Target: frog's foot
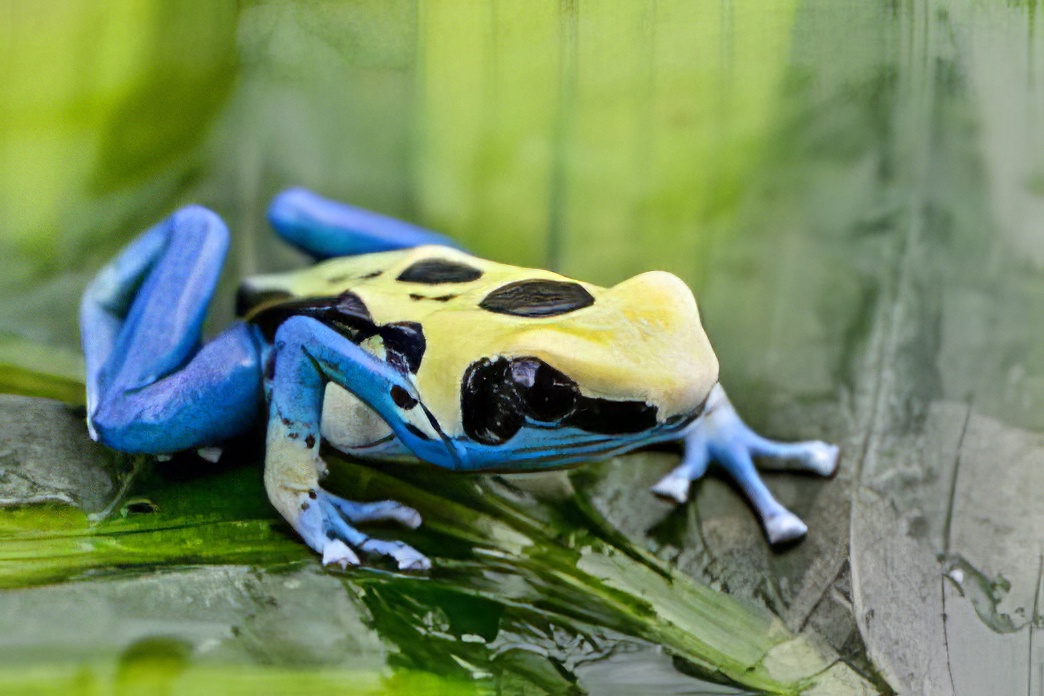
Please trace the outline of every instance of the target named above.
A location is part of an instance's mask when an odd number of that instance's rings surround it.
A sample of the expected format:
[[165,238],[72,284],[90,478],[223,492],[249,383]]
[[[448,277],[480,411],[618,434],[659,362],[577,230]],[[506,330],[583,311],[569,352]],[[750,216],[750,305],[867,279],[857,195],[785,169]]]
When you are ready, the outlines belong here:
[[428,570],[431,566],[430,561],[422,554],[403,542],[375,539],[357,530],[351,523],[382,521],[393,521],[409,528],[417,528],[421,523],[421,515],[415,510],[391,500],[369,503],[360,503],[343,499],[318,488],[314,488],[302,496],[301,513],[296,526],[306,542],[323,556],[323,565],[338,565],[342,568],[361,563],[355,551],[370,554],[388,556],[395,560],[400,570]]
[[757,512],[770,542],[774,544],[783,543],[800,538],[808,531],[803,521],[776,501],[759,477],[752,457],[766,458],[774,463],[764,468],[808,472],[829,477],[837,468],[839,448],[819,441],[781,443],[766,439],[755,433],[739,418],[721,387],[717,384],[709,397],[703,416],[695,422],[685,435],[685,452],[682,464],[652,487],[652,492],[663,498],[682,503],[688,499],[691,482],[703,476],[712,460],[724,468],[745,493]]

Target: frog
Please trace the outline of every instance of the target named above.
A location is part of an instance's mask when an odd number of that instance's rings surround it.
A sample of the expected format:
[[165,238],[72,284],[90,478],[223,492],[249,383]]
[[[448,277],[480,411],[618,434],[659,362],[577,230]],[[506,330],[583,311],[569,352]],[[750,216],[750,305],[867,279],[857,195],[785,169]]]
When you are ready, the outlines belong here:
[[368,522],[388,522],[415,529],[422,523],[419,511],[393,500],[357,501],[336,495],[321,485],[329,470],[320,450],[321,444],[366,461],[419,460],[452,472],[509,474],[567,467],[667,442],[681,443],[681,461],[650,488],[653,494],[678,505],[688,501],[694,483],[714,464],[732,478],[749,501],[771,545],[789,544],[807,534],[805,522],[774,499],[754,463],[825,476],[836,472],[840,448],[822,441],[782,442],[762,437],[743,422],[719,382],[719,362],[707,336],[691,289],[674,274],[650,270],[606,288],[548,271],[512,266],[476,257],[441,233],[292,187],[272,198],[267,220],[281,238],[315,261],[303,269],[247,277],[236,292],[236,322],[205,341],[202,327],[230,247],[230,232],[217,213],[198,205],[183,206],[130,242],[85,288],[79,314],[86,373],[86,425],[91,438],[119,451],[161,456],[222,446],[267,419],[263,479],[271,504],[326,565],[346,567],[385,557],[407,572],[430,569],[429,557],[400,540],[379,538],[361,531]]

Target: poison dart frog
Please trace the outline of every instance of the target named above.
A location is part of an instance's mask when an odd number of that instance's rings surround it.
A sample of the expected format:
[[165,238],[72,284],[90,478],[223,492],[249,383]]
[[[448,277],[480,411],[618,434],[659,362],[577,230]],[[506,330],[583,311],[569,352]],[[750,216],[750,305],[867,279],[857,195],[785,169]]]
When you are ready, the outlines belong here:
[[365,522],[390,520],[414,529],[422,522],[418,512],[395,501],[356,502],[333,495],[320,485],[327,469],[320,455],[321,440],[352,456],[375,460],[413,457],[456,472],[526,471],[565,466],[665,441],[683,443],[681,464],[651,488],[660,497],[681,503],[712,462],[721,466],[747,495],[771,543],[791,541],[807,533],[806,524],[775,500],[754,469],[753,456],[785,461],[790,469],[830,476],[837,466],[838,447],[821,442],[779,443],[758,436],[741,421],[718,381],[718,361],[703,329],[692,291],[674,275],[654,270],[605,289],[548,271],[515,267],[477,258],[437,233],[293,188],[274,198],[267,217],[279,236],[317,260],[309,269],[248,278],[237,295],[239,320],[205,343],[200,330],[229,246],[229,231],[217,215],[200,206],[183,207],[130,243],[86,288],[79,314],[87,369],[87,420],[91,437],[119,451],[160,454],[219,445],[268,414],[264,482],[271,503],[326,564],[356,565],[359,552],[392,557],[400,569],[427,570],[430,560],[406,543],[372,538],[356,528]]

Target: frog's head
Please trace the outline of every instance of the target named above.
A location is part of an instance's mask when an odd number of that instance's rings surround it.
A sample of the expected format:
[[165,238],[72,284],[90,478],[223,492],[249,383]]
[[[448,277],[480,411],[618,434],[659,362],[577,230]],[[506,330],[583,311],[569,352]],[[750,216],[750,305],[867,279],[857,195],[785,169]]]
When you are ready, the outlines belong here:
[[481,306],[486,310],[521,317],[511,337],[497,354],[472,361],[465,372],[461,393],[462,426],[470,438],[488,444],[503,444],[524,428],[543,430],[543,439],[553,441],[556,435],[579,431],[601,437],[636,436],[649,432],[674,432],[698,416],[718,376],[718,362],[703,329],[693,294],[679,278],[666,272],[648,272],[607,289],[578,283],[542,279],[509,284],[488,296]]

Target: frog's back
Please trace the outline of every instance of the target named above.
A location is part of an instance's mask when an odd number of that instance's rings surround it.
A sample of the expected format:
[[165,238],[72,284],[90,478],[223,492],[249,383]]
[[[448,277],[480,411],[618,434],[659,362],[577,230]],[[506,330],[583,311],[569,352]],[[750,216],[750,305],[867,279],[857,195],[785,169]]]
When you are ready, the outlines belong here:
[[301,270],[251,277],[242,283],[237,294],[237,315],[259,326],[270,339],[279,324],[291,315],[310,315],[339,329],[339,320],[366,321],[377,324],[407,321],[423,322],[435,313],[478,311],[487,322],[492,314],[504,317],[550,317],[590,305],[602,288],[573,280],[545,270],[520,268],[482,259],[449,247],[423,246],[407,249],[331,259]]

